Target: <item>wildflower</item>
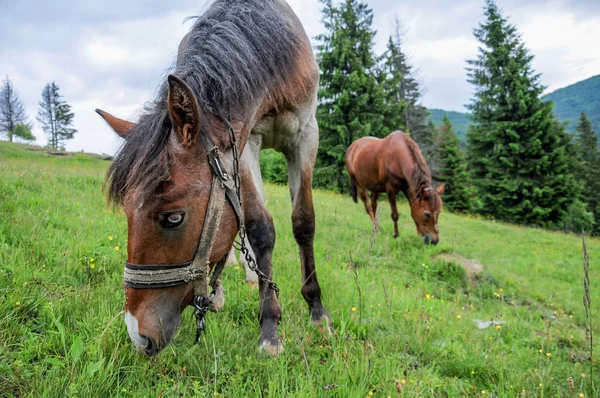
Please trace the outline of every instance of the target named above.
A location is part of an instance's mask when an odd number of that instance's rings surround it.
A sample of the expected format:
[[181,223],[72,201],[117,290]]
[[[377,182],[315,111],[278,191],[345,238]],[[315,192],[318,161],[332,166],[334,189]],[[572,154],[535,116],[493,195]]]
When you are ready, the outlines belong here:
[[546,353],[546,355],[545,353],[546,357],[551,357],[552,354],[550,353]]
[[120,247],[119,249],[119,246],[115,246],[114,250],[115,248],[115,251],[119,251]]
[[542,388],[543,386],[543,384],[541,383],[539,383],[539,387]]
[[585,394],[584,393],[580,393],[577,395],[581,398],[584,398],[585,396]]
[[352,307],[351,310],[352,312],[356,312],[356,307]]
[[459,319],[461,318],[461,315],[457,315],[456,318]]
[[430,294],[426,294],[425,297],[428,301],[431,297],[431,295]]
[[486,394],[486,390],[482,390],[481,393],[483,395],[485,395]]
[[501,326],[500,325],[496,325],[496,330],[501,330]]
[[20,306],[21,304],[18,300],[15,304],[16,306]]
[[95,264],[91,264],[90,267],[92,269],[94,269],[95,268]]
[[373,392],[371,390],[368,395],[371,396],[373,396]]
[[127,389],[126,388],[122,388],[122,392],[127,392]]
[[471,374],[474,375],[475,373],[474,369],[473,371],[472,369]]
[[94,262],[96,260],[94,258],[90,258],[90,262]]
[[586,377],[585,373],[581,373],[581,377],[584,378]]
[[234,266],[234,270],[239,270],[239,266]]
[[113,240],[113,236],[109,236],[108,238],[110,242],[111,241]]

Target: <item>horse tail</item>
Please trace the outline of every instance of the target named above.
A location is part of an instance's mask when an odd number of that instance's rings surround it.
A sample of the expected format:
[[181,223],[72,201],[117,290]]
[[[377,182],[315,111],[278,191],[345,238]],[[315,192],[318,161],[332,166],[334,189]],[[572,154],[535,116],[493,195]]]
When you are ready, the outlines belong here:
[[358,203],[357,195],[358,197],[357,188],[355,182],[354,182],[352,177],[349,177],[350,191],[352,198],[355,203]]

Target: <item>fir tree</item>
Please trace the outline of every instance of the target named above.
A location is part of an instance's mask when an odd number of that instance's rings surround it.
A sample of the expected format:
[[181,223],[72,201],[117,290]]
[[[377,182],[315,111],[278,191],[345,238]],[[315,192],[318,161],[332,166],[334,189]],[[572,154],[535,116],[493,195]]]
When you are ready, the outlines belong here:
[[444,207],[452,211],[466,212],[470,210],[472,206],[472,197],[467,169],[466,159],[460,146],[460,141],[457,136],[448,117],[444,114],[443,122],[439,129],[439,133],[437,137],[437,155],[439,159],[440,170],[436,177],[437,181],[445,183],[445,188],[443,196],[444,203]]
[[552,104],[541,102],[540,97],[544,89],[540,82],[540,76],[531,67],[532,56],[526,48],[515,26],[510,24],[492,0],[487,0],[485,10],[486,21],[474,30],[474,35],[481,44],[477,59],[468,61],[469,82],[475,85],[475,94],[469,108],[472,112],[473,123],[468,133],[468,160],[481,205],[479,211],[506,221],[545,226],[556,224],[560,221],[568,206],[577,195],[577,187],[571,171],[573,164],[569,156],[569,139],[564,130],[564,126],[556,121],[552,112]]
[[577,174],[578,180],[583,184],[582,195],[582,199],[592,213],[596,224],[592,232],[596,235],[600,234],[600,151],[598,143],[598,137],[593,130],[591,122],[582,111],[576,130],[577,132],[576,141],[578,157],[580,163],[577,169]]
[[373,52],[375,30],[371,28],[373,17],[372,11],[364,2],[357,0],[345,0],[334,7],[332,0],[321,0],[323,6],[323,22],[328,32],[316,38],[321,42],[317,47],[319,64],[321,69],[321,84],[319,92],[319,107],[317,113],[320,130],[320,144],[314,179],[316,185],[327,187],[335,187],[341,191],[346,189],[347,179],[345,175],[344,158],[346,150],[351,143],[358,138],[370,135],[381,135],[383,131],[383,93],[377,81],[375,72],[376,62]]
[[381,65],[378,72],[378,79],[383,90],[384,100],[383,129],[382,136],[386,136],[393,131],[401,130],[407,132],[408,130],[406,123],[408,103],[405,91],[405,73],[407,73],[406,60],[405,54],[401,50],[401,41],[400,28],[397,21],[395,34],[388,39],[387,50],[381,58]]
[[42,128],[48,136],[48,146],[55,149],[59,149],[67,139],[71,139],[77,131],[72,126],[74,114],[71,110],[71,106],[64,100],[59,92],[59,87],[53,82],[46,85],[42,92],[42,99],[39,104],[37,120],[42,124]]
[[18,133],[24,131],[22,127],[17,129],[17,125],[25,125],[30,131],[30,127],[27,123],[24,107],[11,81],[7,76],[0,92],[0,133],[5,134],[11,143],[13,140],[13,136],[18,136]]

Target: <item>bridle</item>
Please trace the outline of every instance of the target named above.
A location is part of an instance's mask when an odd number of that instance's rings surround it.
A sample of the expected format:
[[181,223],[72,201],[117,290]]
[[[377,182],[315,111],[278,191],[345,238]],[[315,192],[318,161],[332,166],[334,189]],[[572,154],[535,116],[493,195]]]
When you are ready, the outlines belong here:
[[189,282],[193,282],[194,296],[192,302],[197,323],[196,342],[199,342],[200,335],[205,327],[204,318],[214,298],[219,278],[227,259],[227,255],[212,267],[213,271],[212,277],[210,273],[211,269],[210,257],[216,234],[218,230],[226,199],[234,211],[238,223],[240,240],[238,248],[244,255],[249,268],[278,295],[279,291],[278,286],[262,272],[247,247],[241,200],[241,178],[239,168],[239,155],[235,131],[228,120],[221,118],[228,130],[233,154],[233,175],[228,174],[221,159],[222,154],[207,134],[199,134],[200,142],[207,152],[207,156],[213,178],[212,179],[208,206],[205,215],[204,223],[193,259],[183,264],[162,264],[158,265],[125,263],[124,278],[126,286],[139,289],[152,289],[179,286]]

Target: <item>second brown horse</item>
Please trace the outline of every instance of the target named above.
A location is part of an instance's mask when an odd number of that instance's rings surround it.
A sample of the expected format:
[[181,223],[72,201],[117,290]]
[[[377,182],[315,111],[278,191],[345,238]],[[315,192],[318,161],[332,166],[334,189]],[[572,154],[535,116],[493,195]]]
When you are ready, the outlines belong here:
[[[417,144],[407,135],[400,131],[392,133],[383,139],[372,137],[363,137],[351,144],[346,153],[346,166],[350,179],[351,193],[355,202],[360,197],[373,223],[375,223],[377,208],[377,202],[379,194],[385,192],[390,202],[394,224],[394,238],[399,235],[397,222],[399,217],[396,204],[396,196],[400,191],[404,193],[409,202],[412,217],[415,223],[418,233],[423,236],[426,244],[438,244],[439,237],[438,217],[442,210],[442,202],[441,195],[444,190],[444,185],[440,185],[437,189],[433,188],[432,181],[429,169]],[[367,191],[371,192],[369,199]]]

